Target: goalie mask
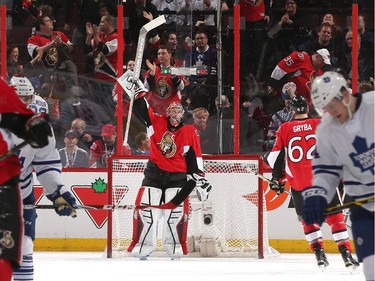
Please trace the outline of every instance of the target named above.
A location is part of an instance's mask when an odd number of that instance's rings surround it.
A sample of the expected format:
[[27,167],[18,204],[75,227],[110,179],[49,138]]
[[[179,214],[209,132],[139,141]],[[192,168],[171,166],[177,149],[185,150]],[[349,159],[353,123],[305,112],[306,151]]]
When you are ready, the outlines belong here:
[[35,91],[29,79],[25,77],[14,77],[16,76],[12,77],[10,81],[10,85],[13,86],[20,99],[27,105],[31,104],[34,100],[35,96]]
[[170,123],[173,127],[177,127],[181,122],[184,112],[184,110],[180,102],[172,102],[168,107],[166,111],[166,115],[168,118]]

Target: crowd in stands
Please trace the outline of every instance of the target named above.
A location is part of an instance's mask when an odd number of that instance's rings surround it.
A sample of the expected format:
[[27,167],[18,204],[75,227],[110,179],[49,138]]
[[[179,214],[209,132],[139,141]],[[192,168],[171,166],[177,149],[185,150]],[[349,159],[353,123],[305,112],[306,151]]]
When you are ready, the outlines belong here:
[[[343,0],[278,0],[240,0],[241,27],[240,65],[233,66],[233,1],[221,0],[221,7],[217,7],[217,0],[176,0],[172,1],[154,0],[137,0],[119,1],[124,7],[124,39],[119,38],[117,31],[117,2],[109,0],[83,0],[47,1],[13,0],[8,3],[8,15],[12,20],[12,26],[8,27],[7,66],[7,78],[27,76],[35,88],[36,93],[47,101],[59,151],[65,167],[106,167],[108,157],[115,153],[118,97],[116,83],[118,67],[124,64],[124,71],[134,68],[139,31],[144,24],[164,13],[168,22],[148,34],[140,78],[148,92],[147,99],[157,113],[164,115],[166,107],[172,101],[180,100],[185,108],[184,122],[193,124],[201,134],[202,148],[204,154],[233,153],[233,75],[234,67],[240,67],[241,92],[240,97],[240,154],[264,153],[270,149],[278,126],[292,118],[288,100],[282,99],[287,85],[295,85],[297,94],[304,96],[309,103],[312,79],[325,71],[332,70],[339,72],[352,84],[352,60],[351,53],[353,36],[349,14],[333,13],[340,8],[350,11],[351,1]],[[372,22],[374,18],[374,1],[358,1],[360,14],[358,25],[358,78],[359,91],[368,91],[374,88],[374,34]],[[124,148],[125,154],[148,155],[149,142],[144,123],[133,111],[129,142],[131,149]],[[185,76],[166,73],[165,69],[184,66],[197,69],[197,75]],[[222,9],[222,45],[220,54],[216,45],[217,8]],[[118,62],[118,48],[120,40],[125,40],[124,62]],[[124,92],[124,122],[128,118],[129,98]],[[218,77],[218,54],[222,59],[222,77]],[[223,89],[218,96],[217,84],[219,78],[223,83]],[[19,38],[20,30],[29,37]],[[315,9],[314,15],[308,13],[308,8]]]

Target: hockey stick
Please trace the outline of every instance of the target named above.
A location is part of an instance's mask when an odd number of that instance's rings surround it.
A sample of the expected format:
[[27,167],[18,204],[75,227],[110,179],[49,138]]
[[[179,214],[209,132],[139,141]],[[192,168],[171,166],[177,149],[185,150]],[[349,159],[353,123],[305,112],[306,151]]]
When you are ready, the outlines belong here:
[[344,209],[361,206],[367,203],[372,202],[374,201],[375,197],[375,196],[372,196],[359,200],[354,201],[346,203],[345,203],[341,205],[330,207],[325,209],[324,215],[328,215]]
[[[186,184],[176,195],[172,200],[166,203],[159,205],[77,205],[76,209],[91,210],[104,210],[125,209],[143,209],[147,208],[166,209],[173,209],[180,205],[190,194],[196,186],[196,182],[192,180],[188,180]],[[23,205],[23,209],[54,209],[58,207],[54,205]]]
[[[247,171],[248,171],[254,174],[261,179],[266,181],[270,183],[272,183],[274,182],[270,179],[269,179],[261,174],[260,174],[256,171],[248,167],[243,168]],[[291,192],[289,190],[285,189],[284,188],[284,192],[285,192],[289,195],[291,195]]]
[[1,161],[7,158],[18,151],[19,150],[23,148],[24,147],[29,144],[29,142],[25,140],[26,141],[24,141],[18,145],[17,145],[5,153],[0,156],[0,161]]
[[[154,19],[148,23],[143,26],[140,31],[136,53],[134,72],[134,77],[135,81],[139,79],[140,74],[142,65],[143,55],[144,50],[146,42],[146,38],[147,34],[150,30],[154,29],[159,26],[166,22],[164,15],[163,15]],[[134,101],[134,94],[130,98],[130,102],[127,120],[123,143],[124,147],[128,142],[128,138],[130,127],[130,123],[132,114],[132,110]],[[122,80],[124,75],[123,75],[117,80]]]

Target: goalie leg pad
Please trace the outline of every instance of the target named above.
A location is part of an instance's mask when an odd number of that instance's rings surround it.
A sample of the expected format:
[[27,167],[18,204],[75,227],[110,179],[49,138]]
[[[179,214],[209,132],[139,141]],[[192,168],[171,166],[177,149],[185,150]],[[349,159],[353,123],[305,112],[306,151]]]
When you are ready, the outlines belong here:
[[[177,259],[184,255],[188,255],[187,242],[186,244],[187,238],[188,217],[189,213],[189,202],[187,197],[182,204],[171,210],[163,210],[164,214],[163,244],[164,249],[167,253],[172,259]],[[168,202],[178,193],[181,188],[170,188],[165,191],[165,201]]]
[[34,273],[33,252],[33,243],[32,239],[28,236],[23,235],[22,246],[22,260],[19,268],[15,268],[13,271],[13,280],[15,281],[30,280],[34,280]]
[[[133,236],[132,241],[128,249],[128,252],[132,252],[135,257],[145,258],[151,254],[155,249],[157,245],[157,223],[160,218],[162,214],[162,210],[156,209],[146,209],[138,210],[138,209],[134,211],[133,222]],[[137,203],[140,203],[156,205],[160,204],[160,200],[162,195],[162,190],[157,188],[151,187],[144,187],[140,189],[139,194],[141,195]]]

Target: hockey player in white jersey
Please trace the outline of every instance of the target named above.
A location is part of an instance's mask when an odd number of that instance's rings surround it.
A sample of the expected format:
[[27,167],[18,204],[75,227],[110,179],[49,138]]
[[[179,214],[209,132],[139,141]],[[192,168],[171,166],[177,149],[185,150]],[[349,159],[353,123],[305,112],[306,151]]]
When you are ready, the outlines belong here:
[[[62,168],[60,156],[55,147],[56,143],[53,133],[49,140],[49,144],[42,148],[34,148],[28,145],[21,149],[19,153],[19,157],[22,165],[20,179],[20,186],[22,199],[24,205],[34,205],[35,199],[33,185],[33,169],[44,190],[44,195],[56,205],[56,213],[61,216],[70,216],[75,217],[76,213],[74,209],[76,206],[76,200],[64,185],[61,176],[61,170]],[[24,209],[23,214],[25,227],[24,232],[22,248],[22,260],[21,267],[13,272],[14,281],[27,280],[34,280],[33,275],[34,268],[33,263],[33,241],[35,238],[35,233],[36,213],[35,209]],[[30,81],[25,77],[13,77],[10,82],[23,102],[36,113],[44,112],[48,112],[47,105],[44,100],[35,95],[34,89]],[[19,138],[19,142],[24,141]]]
[[363,263],[363,269],[366,280],[374,280],[374,158],[375,154],[374,131],[374,91],[361,94],[353,95],[344,78],[336,72],[326,72],[321,76],[317,77],[312,84],[312,101],[317,111],[323,115],[316,132],[317,143],[313,161],[313,186],[306,189],[302,194],[304,198],[303,207],[303,219],[308,224],[316,224],[321,225],[324,221],[325,217],[323,213],[336,192],[336,187],[342,179],[347,194],[355,201],[372,198],[369,203],[359,204],[350,209],[350,216],[352,223],[352,230],[356,251],[359,261]]

